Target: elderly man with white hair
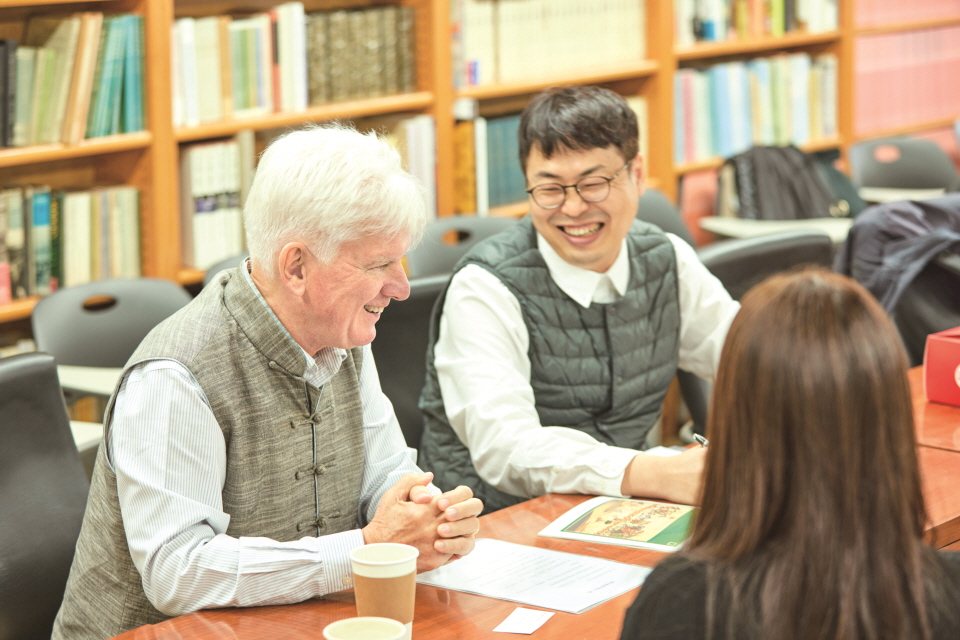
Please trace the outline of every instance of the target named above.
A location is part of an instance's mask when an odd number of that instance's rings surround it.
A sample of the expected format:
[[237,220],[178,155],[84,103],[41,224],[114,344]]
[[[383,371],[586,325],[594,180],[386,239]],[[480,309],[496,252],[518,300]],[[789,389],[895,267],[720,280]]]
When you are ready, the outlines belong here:
[[407,298],[410,289],[400,262],[411,243],[419,240],[426,218],[423,189],[401,166],[398,154],[380,139],[338,125],[292,132],[278,139],[264,152],[243,212],[250,258],[237,269],[220,273],[191,303],[152,331],[130,359],[104,416],[105,440],[96,464],[87,509],[54,638],[101,640],[138,626],[203,608],[291,603],[351,587],[350,550],[365,544],[390,541],[418,547],[418,571],[428,570],[472,551],[482,505],[465,486],[441,494],[415,465],[390,404],[382,392],[370,347],[378,318],[392,301]]

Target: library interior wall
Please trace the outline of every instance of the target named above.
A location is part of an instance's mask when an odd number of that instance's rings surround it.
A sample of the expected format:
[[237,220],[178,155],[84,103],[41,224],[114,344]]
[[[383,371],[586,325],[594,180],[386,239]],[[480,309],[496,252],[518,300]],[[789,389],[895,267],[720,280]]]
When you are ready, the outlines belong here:
[[[644,13],[646,48],[645,60],[575,72],[559,72],[543,78],[454,89],[450,36],[450,9],[458,0],[400,0],[390,3],[415,9],[416,90],[405,94],[308,107],[303,111],[275,112],[247,120],[215,122],[189,127],[174,127],[171,100],[171,26],[179,17],[219,15],[245,6],[263,10],[277,4],[269,0],[240,1],[106,0],[99,2],[71,3],[0,0],[0,37],[19,37],[30,14],[88,10],[111,12],[131,11],[144,15],[146,42],[145,100],[148,129],[144,132],[91,140],[72,146],[56,145],[0,149],[0,183],[43,182],[57,187],[129,184],[141,189],[142,267],[145,275],[169,278],[195,288],[203,272],[185,268],[180,259],[179,156],[184,147],[192,142],[224,140],[247,128],[260,132],[258,146],[264,145],[266,133],[306,123],[340,119],[362,121],[368,117],[428,114],[435,118],[437,202],[439,216],[454,213],[454,103],[457,98],[476,99],[482,116],[517,113],[538,90],[554,84],[603,84],[627,96],[642,96],[647,100],[650,136],[647,162],[649,183],[680,199],[685,221],[696,232],[698,216],[710,214],[710,186],[719,160],[683,165],[676,164],[672,157],[673,79],[679,69],[787,52],[832,53],[839,59],[838,109],[839,136],[816,146],[812,150],[837,149],[842,159],[853,142],[870,137],[905,134],[929,138],[941,145],[960,167],[960,155],[947,112],[906,116],[902,121],[864,132],[856,121],[857,46],[863,40],[903,34],[960,30],[960,1],[925,0],[909,3],[909,12],[892,0],[839,0],[839,29],[821,34],[793,34],[736,42],[702,43],[680,49],[673,40],[673,3],[646,0]],[[29,314],[35,299],[0,305],[0,342],[7,344],[29,333]],[[373,0],[306,0],[306,11],[373,6],[384,3]],[[524,211],[523,203],[492,212],[501,215],[518,215]],[[941,54],[954,61],[959,54],[955,45]],[[960,116],[960,99],[952,105],[952,117]]]

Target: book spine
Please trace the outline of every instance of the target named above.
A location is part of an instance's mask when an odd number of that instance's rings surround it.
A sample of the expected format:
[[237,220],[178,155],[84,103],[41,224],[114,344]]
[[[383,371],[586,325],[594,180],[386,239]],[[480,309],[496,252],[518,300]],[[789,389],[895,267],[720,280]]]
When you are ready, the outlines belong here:
[[21,299],[31,296],[31,287],[29,277],[27,231],[28,225],[24,215],[25,206],[23,189],[18,187],[8,189],[4,192],[7,200],[7,228],[6,241],[8,257],[10,265],[11,295],[13,299]]
[[136,132],[144,129],[143,78],[144,55],[143,46],[143,23],[142,16],[135,14],[130,14],[127,19],[127,40],[126,53],[123,63],[123,132]]
[[411,7],[400,7],[397,23],[398,63],[398,86],[401,93],[411,93],[417,90],[415,52],[416,48],[415,31],[415,9]]
[[33,279],[36,295],[48,295],[51,291],[51,227],[50,223],[51,207],[51,195],[49,189],[45,187],[35,187],[32,193],[32,223],[31,234],[33,242]]
[[317,12],[307,16],[308,83],[309,89],[309,104],[314,105],[324,104],[330,101],[330,82],[329,75],[330,53],[328,37],[328,22],[329,14],[325,12]]
[[64,191],[58,190],[49,193],[49,226],[50,250],[49,289],[51,293],[59,289],[62,278],[62,256],[61,249],[62,227],[62,218],[64,195]]
[[381,59],[380,64],[382,71],[382,90],[384,95],[393,95],[399,93],[398,46],[398,19],[399,9],[395,6],[389,6],[379,9],[380,35],[380,51]]
[[8,218],[7,196],[5,191],[0,190],[0,305],[9,303],[12,300],[9,256],[7,248]]

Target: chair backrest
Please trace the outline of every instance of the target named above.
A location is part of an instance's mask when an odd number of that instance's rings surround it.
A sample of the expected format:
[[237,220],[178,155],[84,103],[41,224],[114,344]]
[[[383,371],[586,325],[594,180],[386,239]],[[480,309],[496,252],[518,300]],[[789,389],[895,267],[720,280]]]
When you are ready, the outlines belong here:
[[700,248],[697,253],[701,261],[721,282],[733,298],[738,300],[753,286],[770,275],[802,265],[810,264],[831,267],[832,263],[833,248],[830,236],[821,230],[801,229],[754,237],[723,240]]
[[[830,235],[818,230],[795,230],[749,238],[722,240],[698,249],[698,256],[710,272],[717,277],[733,298],[738,300],[753,286],[770,275],[802,265],[817,265],[831,268],[833,250]],[[712,389],[712,385],[697,376],[681,371],[678,375],[681,391],[694,423],[694,431],[704,434]]]
[[41,353],[32,353],[0,359],[0,515],[0,640],[30,640],[49,639],[62,600],[82,521],[89,485],[74,443],[60,389],[53,356]]
[[204,275],[202,283],[204,287],[220,272],[227,269],[232,269],[238,266],[249,256],[249,253],[243,253],[223,260],[213,265],[207,269]]
[[912,367],[922,364],[928,334],[960,326],[960,255],[945,252],[921,270],[904,290],[890,315],[896,324]]
[[[452,216],[438,219],[426,225],[422,242],[406,255],[408,273],[411,278],[415,278],[450,273],[457,261],[477,243],[516,224],[516,219],[504,217]],[[446,240],[452,237],[457,241],[449,245]]]
[[692,235],[682,219],[678,209],[667,197],[662,191],[648,187],[639,199],[637,218],[641,220],[655,225],[665,232],[673,233],[692,246],[696,246]]
[[850,148],[851,179],[857,186],[899,189],[946,189],[956,181],[958,174],[948,155],[934,142],[928,140],[900,137],[859,142]]
[[192,298],[187,291],[171,281],[149,278],[124,280],[105,280],[59,290],[38,302],[32,314],[32,325],[34,337],[39,350],[52,354],[59,364],[104,367],[122,367],[149,331],[160,322],[188,303]]
[[410,297],[403,301],[394,301],[388,306],[377,323],[377,335],[372,345],[382,388],[393,405],[408,446],[418,449],[423,425],[423,417],[417,405],[426,375],[426,356],[429,337],[430,317],[435,302],[449,280],[449,273],[410,280]]

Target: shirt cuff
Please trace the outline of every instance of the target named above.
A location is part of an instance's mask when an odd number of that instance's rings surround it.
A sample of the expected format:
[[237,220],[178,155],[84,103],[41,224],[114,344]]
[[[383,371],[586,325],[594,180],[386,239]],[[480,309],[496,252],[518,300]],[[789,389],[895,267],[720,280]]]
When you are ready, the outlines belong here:
[[629,497],[621,493],[626,468],[638,453],[636,450],[611,446],[604,449],[605,459],[603,463],[592,467],[596,475],[587,478],[587,493],[616,497]]
[[[352,565],[350,558],[351,551],[364,545],[363,533],[359,528],[337,534],[333,534],[336,538],[336,545],[324,544],[319,550],[324,569],[323,573],[326,583],[326,588],[322,593],[331,593],[346,590],[353,587]],[[317,539],[322,542],[332,542],[331,537],[323,536]]]

